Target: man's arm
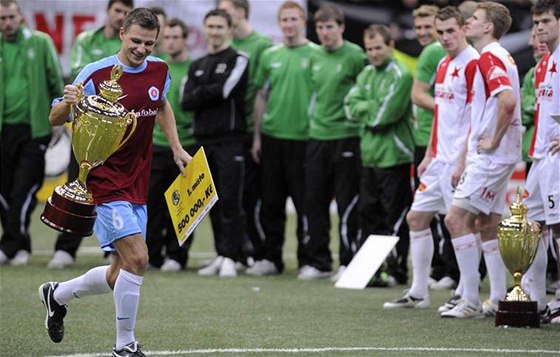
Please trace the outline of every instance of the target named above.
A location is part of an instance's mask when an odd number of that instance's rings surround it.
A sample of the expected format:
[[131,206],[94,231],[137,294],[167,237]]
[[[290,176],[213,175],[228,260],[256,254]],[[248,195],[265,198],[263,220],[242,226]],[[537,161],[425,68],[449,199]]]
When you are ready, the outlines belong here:
[[253,117],[254,117],[254,130],[253,145],[251,151],[253,158],[255,162],[260,163],[261,140],[261,136],[262,118],[266,110],[267,103],[268,97],[268,89],[262,88],[256,93],[255,98]]
[[427,83],[414,79],[412,87],[411,95],[411,99],[414,104],[418,106],[428,110],[433,111],[435,107],[435,99],[431,96],[430,91],[431,86]]
[[53,105],[49,117],[50,124],[54,126],[64,125],[67,121],[68,117],[70,114],[72,105],[77,104],[79,100],[78,98],[79,92],[78,87],[71,85],[65,85],[63,92],[63,100]]
[[515,110],[516,99],[512,89],[506,89],[497,94],[496,98],[497,98],[498,109],[496,126],[493,137],[479,137],[477,145],[477,149],[479,152],[484,151],[493,151],[498,147],[510,124]]
[[412,78],[409,72],[404,73],[394,70],[389,78],[389,85],[379,89],[376,93],[374,98],[368,102],[369,106],[369,113],[366,125],[370,129],[377,130],[404,120],[408,120],[408,117],[404,117],[410,108],[409,94],[411,89]]
[[166,99],[163,104],[159,109],[156,119],[169,144],[174,156],[174,161],[179,168],[183,177],[185,174],[184,167],[193,159],[183,148],[178,137],[175,118],[171,107],[167,99]]
[[426,170],[432,160],[432,143],[435,129],[436,131],[437,129],[436,124],[436,120],[432,121],[432,125],[429,137],[428,144],[426,148],[425,154],[423,159],[420,163],[416,169],[417,171],[418,177],[420,178]]

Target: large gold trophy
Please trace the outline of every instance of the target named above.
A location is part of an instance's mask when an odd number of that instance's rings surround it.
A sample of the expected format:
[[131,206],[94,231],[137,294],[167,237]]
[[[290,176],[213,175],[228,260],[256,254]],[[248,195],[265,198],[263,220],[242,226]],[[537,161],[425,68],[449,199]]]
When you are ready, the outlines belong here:
[[[100,86],[100,95],[93,95],[84,97],[83,86],[78,84],[80,90],[79,102],[71,108],[73,134],[72,145],[74,154],[79,166],[79,174],[76,180],[55,188],[53,194],[48,200],[40,219],[50,227],[59,231],[84,236],[92,235],[96,215],[92,194],[86,187],[87,176],[92,169],[102,164],[111,155],[124,145],[132,135],[136,127],[137,120],[134,112],[128,112],[117,100],[122,94],[122,89],[117,82],[123,71],[122,66],[114,66],[111,72],[111,79],[103,82]],[[126,138],[124,138],[128,126],[132,125]]]
[[495,326],[526,327],[540,327],[540,316],[537,309],[537,301],[531,301],[529,296],[520,286],[522,277],[531,265],[538,250],[540,235],[540,225],[536,222],[527,220],[527,206],[521,202],[521,195],[518,188],[516,201],[510,207],[512,214],[510,218],[502,220],[498,227],[499,249],[505,265],[514,277],[514,287],[506,296],[505,300],[499,302],[498,309],[495,319]]

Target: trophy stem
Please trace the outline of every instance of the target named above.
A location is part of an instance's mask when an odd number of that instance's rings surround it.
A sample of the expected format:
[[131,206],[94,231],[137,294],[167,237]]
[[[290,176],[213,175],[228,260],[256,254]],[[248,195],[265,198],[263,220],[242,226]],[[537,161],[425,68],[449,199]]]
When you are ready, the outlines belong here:
[[514,284],[515,286],[519,287],[521,284],[522,274],[520,272],[516,272],[513,274]]
[[87,187],[86,182],[88,174],[92,167],[92,165],[85,161],[81,161],[79,169],[78,180],[81,185],[84,189]]

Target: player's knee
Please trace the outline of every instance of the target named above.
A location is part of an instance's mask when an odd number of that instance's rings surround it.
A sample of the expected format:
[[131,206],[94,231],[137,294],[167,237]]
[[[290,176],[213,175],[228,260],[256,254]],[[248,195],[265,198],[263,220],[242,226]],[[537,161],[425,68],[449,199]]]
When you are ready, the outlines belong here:
[[131,270],[135,273],[141,275],[146,271],[148,265],[149,257],[147,253],[148,252],[138,252],[130,257],[127,262]]
[[457,236],[458,232],[460,232],[462,226],[460,218],[457,214],[452,211],[450,211],[445,217],[444,223],[447,228],[451,234],[453,236]]
[[417,212],[412,210],[407,213],[406,219],[410,230],[411,231],[420,231],[429,228],[429,221],[427,225],[423,216]]

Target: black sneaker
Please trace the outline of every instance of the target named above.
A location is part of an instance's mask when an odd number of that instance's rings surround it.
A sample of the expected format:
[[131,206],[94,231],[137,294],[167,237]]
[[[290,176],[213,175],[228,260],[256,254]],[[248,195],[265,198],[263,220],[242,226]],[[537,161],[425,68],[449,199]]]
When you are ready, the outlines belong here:
[[67,311],[67,305],[59,305],[54,298],[54,292],[58,286],[58,282],[48,282],[43,284],[39,288],[39,297],[43,304],[46,311],[45,326],[52,341],[56,343],[61,342],[64,336],[64,328],[63,319],[66,315]]
[[140,346],[136,341],[130,343],[126,345],[121,349],[116,351],[116,347],[114,347],[112,353],[112,357],[146,357],[146,355],[140,350]]

